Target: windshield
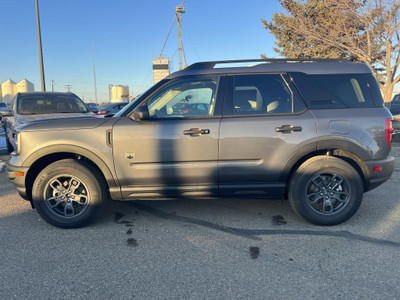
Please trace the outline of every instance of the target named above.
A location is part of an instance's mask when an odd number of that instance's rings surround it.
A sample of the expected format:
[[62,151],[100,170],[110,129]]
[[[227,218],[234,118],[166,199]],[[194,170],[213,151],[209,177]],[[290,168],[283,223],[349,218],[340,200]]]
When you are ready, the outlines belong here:
[[8,106],[4,103],[0,103],[0,107],[6,107]]
[[101,105],[97,108],[100,110],[98,111],[105,110],[109,109],[116,105],[118,104],[116,103],[109,103]]
[[41,94],[39,95],[31,95],[21,96],[18,100],[17,112],[22,115],[43,114],[71,113],[86,113],[90,111],[88,109],[81,99],[74,95],[60,94]]
[[124,106],[119,112],[114,115],[115,117],[119,117],[135,103],[137,102],[137,101],[140,97],[139,95],[138,97],[132,100],[133,101],[129,103],[129,105]]

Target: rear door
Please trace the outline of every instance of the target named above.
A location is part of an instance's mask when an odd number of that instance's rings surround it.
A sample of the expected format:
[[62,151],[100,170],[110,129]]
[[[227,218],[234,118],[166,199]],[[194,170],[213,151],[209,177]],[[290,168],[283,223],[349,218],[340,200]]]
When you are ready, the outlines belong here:
[[307,153],[316,149],[316,126],[314,117],[307,109],[285,74],[253,74],[229,76],[225,101],[224,117],[221,122],[221,129],[219,163],[219,186],[221,194],[249,194],[275,197],[283,194],[289,170],[284,167]]
[[219,134],[222,106],[222,97],[224,93],[224,78],[203,76],[175,80],[166,84],[140,104],[148,107],[150,119],[138,122],[126,117],[117,122],[113,129],[113,143],[115,167],[122,189],[123,197],[129,199],[163,197],[208,196],[216,195],[218,191],[218,166],[217,168]]

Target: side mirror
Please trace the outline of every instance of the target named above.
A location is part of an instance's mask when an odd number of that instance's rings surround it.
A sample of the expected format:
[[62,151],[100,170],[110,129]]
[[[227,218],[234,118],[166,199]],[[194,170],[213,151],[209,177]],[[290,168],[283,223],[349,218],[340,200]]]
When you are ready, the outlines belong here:
[[134,113],[134,119],[135,121],[148,120],[150,118],[148,109],[146,105],[142,105],[135,108]]

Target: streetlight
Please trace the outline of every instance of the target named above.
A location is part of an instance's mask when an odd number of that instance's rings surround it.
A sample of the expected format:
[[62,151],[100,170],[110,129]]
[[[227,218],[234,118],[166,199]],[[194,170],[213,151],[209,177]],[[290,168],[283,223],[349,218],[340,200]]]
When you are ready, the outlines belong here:
[[39,53],[40,62],[41,76],[41,81],[42,91],[44,92],[46,91],[45,82],[44,68],[43,61],[42,47],[41,34],[40,24],[39,11],[39,7],[38,0],[35,0],[36,4],[36,10],[37,28],[38,35]]

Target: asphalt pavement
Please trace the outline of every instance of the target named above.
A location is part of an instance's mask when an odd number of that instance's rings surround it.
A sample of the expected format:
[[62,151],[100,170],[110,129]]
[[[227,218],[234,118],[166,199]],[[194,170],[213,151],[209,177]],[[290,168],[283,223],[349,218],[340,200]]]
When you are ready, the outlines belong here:
[[[392,151],[397,156],[396,170],[391,180],[380,187],[365,194],[361,207],[355,216],[346,223],[331,227],[314,226],[304,221],[292,211],[287,201],[247,199],[113,202],[108,204],[98,219],[91,225],[82,229],[64,230],[53,227],[42,220],[29,203],[21,199],[6,178],[4,170],[0,174],[0,299],[227,299],[346,299],[398,299],[400,292],[400,146]],[[8,158],[3,151],[0,160]]]

